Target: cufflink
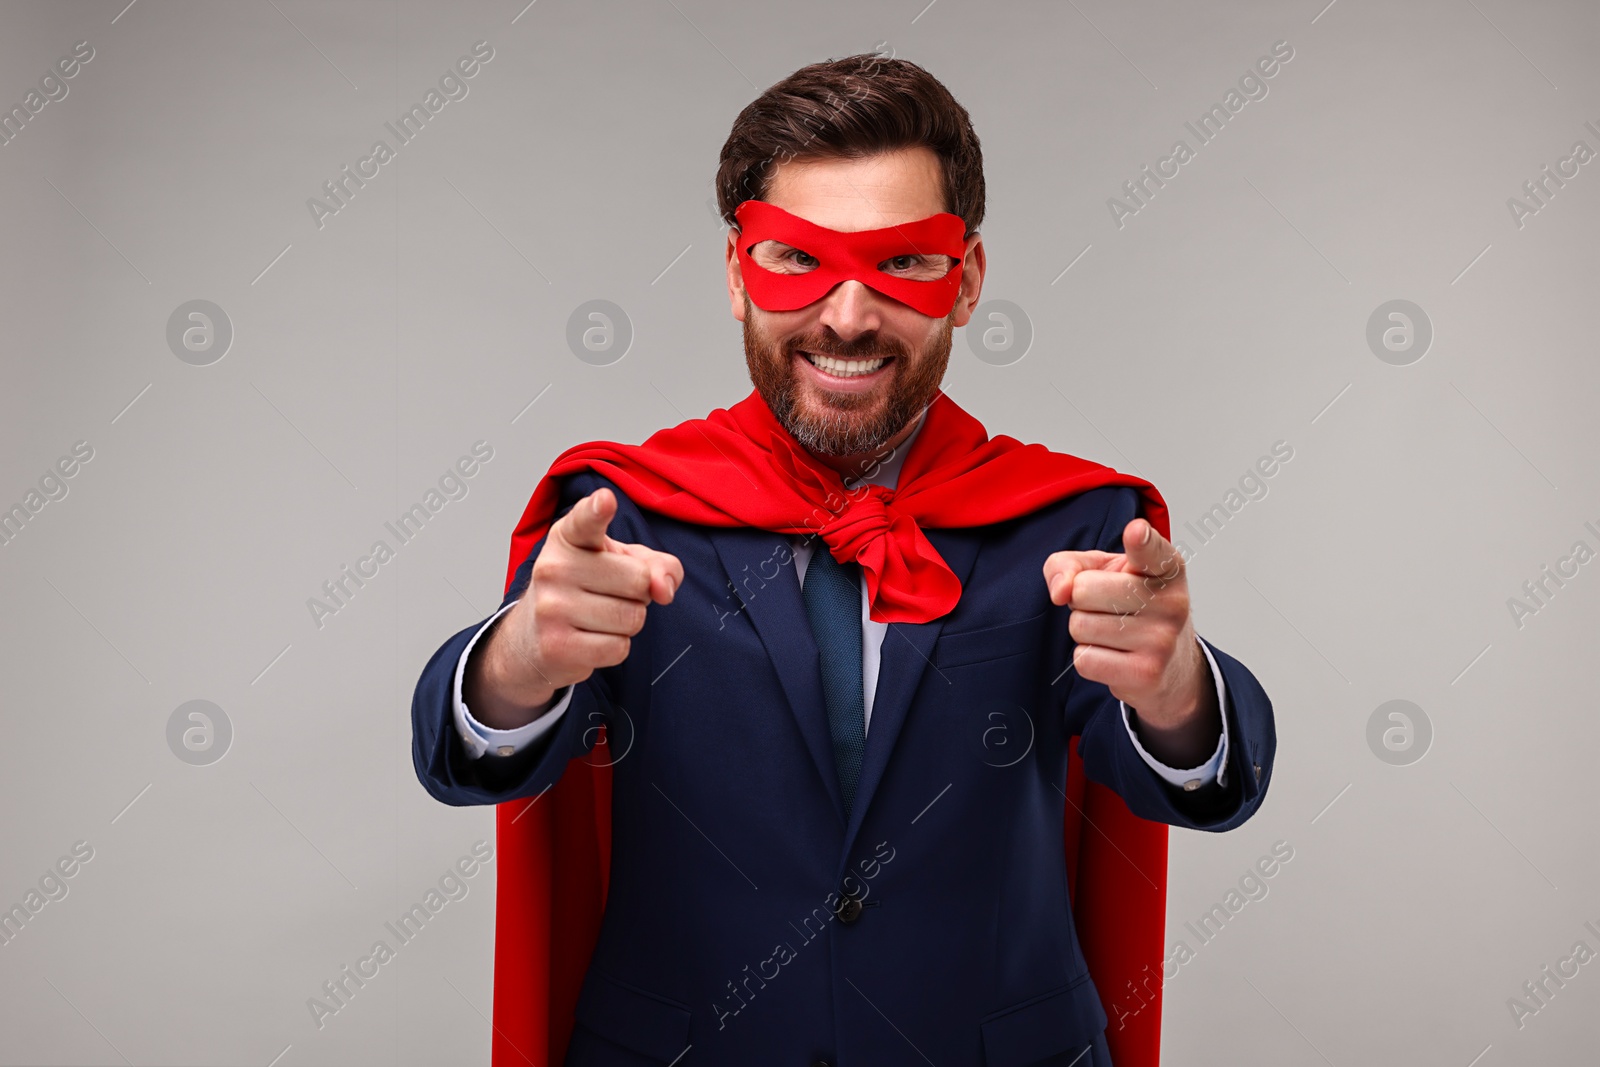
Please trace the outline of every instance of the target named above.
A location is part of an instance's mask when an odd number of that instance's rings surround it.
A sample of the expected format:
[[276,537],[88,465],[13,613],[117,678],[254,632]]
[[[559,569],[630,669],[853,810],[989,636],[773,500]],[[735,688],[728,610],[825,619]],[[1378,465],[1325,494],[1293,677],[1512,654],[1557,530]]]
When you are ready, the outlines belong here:
[[1202,779],[1198,778],[1194,778],[1184,782],[1182,788],[1186,791],[1194,791],[1200,788],[1202,784]]
[[497,747],[496,752],[499,756],[510,756],[515,754],[515,748],[511,745],[501,745]]

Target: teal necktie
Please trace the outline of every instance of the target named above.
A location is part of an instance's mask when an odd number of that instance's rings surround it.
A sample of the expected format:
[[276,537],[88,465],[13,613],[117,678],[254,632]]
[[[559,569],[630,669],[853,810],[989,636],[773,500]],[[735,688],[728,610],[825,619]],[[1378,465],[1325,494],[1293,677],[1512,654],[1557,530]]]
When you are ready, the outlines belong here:
[[863,628],[861,618],[860,567],[857,563],[840,564],[819,538],[809,560],[802,585],[802,594],[820,656],[823,689],[835,761],[847,817],[852,807],[865,747],[865,720],[862,654]]

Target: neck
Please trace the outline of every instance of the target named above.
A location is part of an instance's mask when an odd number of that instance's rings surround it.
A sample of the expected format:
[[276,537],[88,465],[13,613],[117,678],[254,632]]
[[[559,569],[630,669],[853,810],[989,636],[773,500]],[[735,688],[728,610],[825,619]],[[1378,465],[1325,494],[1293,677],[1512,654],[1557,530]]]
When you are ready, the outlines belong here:
[[839,473],[844,480],[862,477],[895,454],[921,423],[919,417],[910,420],[888,441],[875,449],[843,455],[823,455],[808,451],[818,461]]

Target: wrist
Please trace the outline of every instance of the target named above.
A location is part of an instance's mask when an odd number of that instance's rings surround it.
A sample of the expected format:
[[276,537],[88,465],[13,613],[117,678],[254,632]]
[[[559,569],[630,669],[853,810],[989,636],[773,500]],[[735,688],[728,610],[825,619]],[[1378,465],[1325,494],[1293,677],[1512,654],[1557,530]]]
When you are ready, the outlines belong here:
[[[502,616],[484,636],[468,659],[463,684],[463,698],[477,721],[490,728],[500,730],[516,729],[532,721],[549,709],[559,688],[550,684],[513,646],[512,635],[514,629],[501,628]],[[506,615],[514,615],[518,609],[514,608]]]
[[1129,717],[1145,749],[1163,762],[1175,767],[1187,767],[1199,765],[1214,751],[1223,732],[1222,711],[1209,669],[1196,642],[1195,653],[1202,660],[1194,685],[1183,687],[1183,694],[1167,706],[1158,701],[1149,701],[1143,709],[1129,704]]
[[1184,768],[1199,766],[1213,753],[1221,736],[1221,720],[1219,711],[1207,714],[1203,708],[1197,710],[1187,719],[1172,726],[1156,726],[1140,715],[1137,709],[1129,705],[1129,719],[1144,749],[1163,763],[1173,767]]

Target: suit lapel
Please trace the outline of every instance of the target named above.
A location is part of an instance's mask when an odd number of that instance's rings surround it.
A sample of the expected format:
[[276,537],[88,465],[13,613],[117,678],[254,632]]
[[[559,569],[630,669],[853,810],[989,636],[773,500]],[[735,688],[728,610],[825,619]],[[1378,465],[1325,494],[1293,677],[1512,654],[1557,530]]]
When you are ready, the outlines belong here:
[[[880,782],[914,696],[925,671],[930,669],[934,647],[949,615],[924,623],[890,623],[883,638],[877,686],[867,732],[865,752],[852,814],[845,836],[845,851],[847,855]],[[923,532],[965,588],[982,540],[977,529],[928,529]]]
[[708,531],[736,595],[773,664],[794,717],[841,825],[845,824],[842,794],[834,760],[821,679],[819,654],[805,609],[788,535],[747,528],[713,528]]
[[[712,528],[708,532],[735,593],[771,660],[806,746],[841,823],[846,822],[823,694],[819,654],[810,628],[787,535],[743,528]],[[933,649],[949,615],[926,623],[889,623],[881,645],[879,674],[853,812],[846,828],[846,852],[878,787],[916,691],[933,658]],[[965,587],[982,541],[979,530],[926,530],[926,536]]]

